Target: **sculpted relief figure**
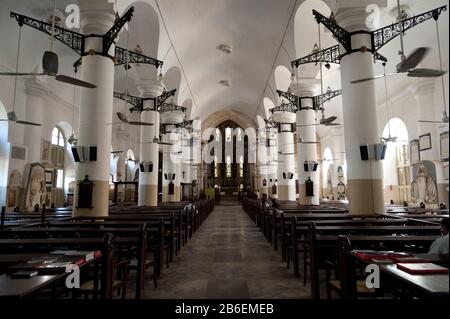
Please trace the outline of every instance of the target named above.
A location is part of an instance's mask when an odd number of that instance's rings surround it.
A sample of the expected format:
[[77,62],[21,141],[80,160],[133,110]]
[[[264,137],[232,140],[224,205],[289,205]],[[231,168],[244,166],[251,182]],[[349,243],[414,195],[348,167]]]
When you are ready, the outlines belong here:
[[416,180],[418,191],[418,193],[416,193],[418,203],[419,202],[424,202],[426,198],[427,192],[427,181],[428,175],[427,170],[422,161],[418,165],[418,167],[416,175]]
[[426,185],[427,185],[427,192],[426,199],[427,203],[437,203],[437,190],[436,185],[434,181],[431,177],[428,177]]

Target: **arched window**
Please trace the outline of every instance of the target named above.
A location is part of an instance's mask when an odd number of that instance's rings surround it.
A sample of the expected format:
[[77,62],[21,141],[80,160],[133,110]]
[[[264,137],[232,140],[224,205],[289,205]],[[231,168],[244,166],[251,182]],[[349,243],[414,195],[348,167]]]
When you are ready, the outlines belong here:
[[237,130],[237,141],[242,141],[242,131],[239,127]]
[[64,136],[62,132],[58,127],[54,127],[52,131],[52,136],[51,141],[52,145],[56,145],[58,146],[65,147],[65,140]]
[[215,141],[220,141],[220,133],[219,129],[216,128],[215,133]]
[[229,127],[228,126],[225,130],[225,141],[227,142],[231,142],[231,128]]
[[226,177],[230,177],[232,176],[231,167],[231,160],[230,156],[227,156],[226,161]]
[[217,178],[219,177],[219,165],[217,161],[217,156],[214,156],[214,177]]
[[244,166],[243,168],[244,164],[243,166],[244,161],[243,157],[241,154],[239,161],[239,174],[242,179],[244,175]]

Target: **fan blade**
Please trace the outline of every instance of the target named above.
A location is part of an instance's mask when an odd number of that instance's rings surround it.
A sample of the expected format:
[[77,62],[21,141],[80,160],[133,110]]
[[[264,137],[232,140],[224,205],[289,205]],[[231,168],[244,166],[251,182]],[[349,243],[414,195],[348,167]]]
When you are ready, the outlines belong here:
[[172,143],[159,141],[158,143],[157,141],[157,144],[162,145],[170,145],[168,146],[173,145]]
[[416,122],[425,123],[431,123],[440,124],[444,122],[440,121],[426,120],[419,120]]
[[304,141],[300,142],[300,144],[318,144],[318,142],[316,141]]
[[124,151],[111,151],[111,154],[115,154],[124,153]]
[[298,125],[295,127],[303,127],[316,126],[321,125],[317,123],[313,123],[315,124],[310,124]]
[[343,124],[339,123],[326,123],[325,126],[340,126]]
[[332,117],[322,119],[321,121],[320,119],[320,124],[328,124],[336,120],[338,118],[335,116],[330,116]]
[[135,121],[129,121],[128,124],[134,126],[151,126],[155,124],[152,123],[145,122]]
[[126,123],[128,123],[128,119],[125,114],[121,113],[122,112],[117,112],[116,114],[120,121]]
[[[377,79],[382,78],[385,76],[383,75],[379,75],[374,77],[369,78],[365,78],[352,81],[349,83],[356,84],[354,83],[359,83]],[[386,77],[392,76],[397,74],[399,73],[393,72],[395,73],[390,73],[386,74]]]
[[420,68],[416,68],[418,69],[413,69],[408,72],[407,75],[409,77],[439,77],[448,72],[435,69],[430,69]]
[[410,70],[415,68],[422,60],[426,54],[429,50],[429,48],[424,47],[420,47],[415,50],[403,61],[397,65],[397,72],[407,72]]
[[0,75],[9,76],[42,76],[47,74],[41,73],[22,73],[6,72],[0,72]]
[[68,76],[64,75],[56,75],[55,78],[58,81],[73,85],[88,88],[96,88],[97,86],[93,84]]
[[42,124],[32,122],[20,120],[18,120],[14,122],[16,122],[16,123],[25,125],[36,126],[42,126]]

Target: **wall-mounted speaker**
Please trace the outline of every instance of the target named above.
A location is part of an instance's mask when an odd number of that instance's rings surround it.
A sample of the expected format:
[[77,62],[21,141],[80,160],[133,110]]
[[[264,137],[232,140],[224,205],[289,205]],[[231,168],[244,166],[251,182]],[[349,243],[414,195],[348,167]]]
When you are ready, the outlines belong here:
[[286,174],[287,173],[283,172],[283,179],[286,179]]
[[304,171],[307,172],[309,171],[309,166],[308,162],[304,162]]
[[71,148],[73,157],[75,162],[83,162],[85,161],[84,148],[85,147],[79,146],[74,146]]
[[387,144],[381,143],[377,144],[375,144],[375,152],[376,160],[384,160],[385,158],[387,148]]
[[168,179],[167,173],[164,173],[164,176],[165,180],[169,180]]
[[363,160],[364,161],[369,160],[369,148],[368,144],[363,144],[361,145],[360,146],[360,152],[361,160]]
[[97,161],[97,146],[89,146],[89,161]]
[[139,164],[140,170],[140,172],[152,172],[153,170],[153,163],[151,162],[142,162]]
[[312,171],[317,171],[318,167],[318,163],[316,162],[313,163]]

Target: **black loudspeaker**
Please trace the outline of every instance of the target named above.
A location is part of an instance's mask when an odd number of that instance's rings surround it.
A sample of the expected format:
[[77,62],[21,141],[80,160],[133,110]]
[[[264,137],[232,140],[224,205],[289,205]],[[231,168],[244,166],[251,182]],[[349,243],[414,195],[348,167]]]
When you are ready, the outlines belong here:
[[271,179],[269,179],[269,181],[271,184],[273,180]]
[[312,171],[315,171],[313,172],[317,171],[318,165],[318,163],[316,162],[312,164],[314,165],[313,166]]
[[376,160],[384,160],[385,158],[386,151],[387,147],[387,144],[381,143],[377,144],[375,144],[375,148]]
[[153,170],[153,163],[151,162],[142,162],[139,164],[140,170],[140,172],[152,172]]
[[150,162],[146,164],[148,164],[148,172],[153,172],[153,164],[154,163]]
[[309,178],[305,181],[305,196],[311,197],[314,196],[314,185],[313,181]]
[[167,173],[164,173],[164,176],[165,180],[169,180],[168,179]]
[[75,146],[71,148],[75,163],[76,162],[83,162],[85,161],[84,152],[84,148],[80,146],[76,147]]
[[95,146],[89,146],[89,161],[97,161],[97,147]]
[[145,163],[141,163],[139,164],[140,170],[140,172],[145,172]]
[[286,174],[287,173],[283,172],[283,179],[286,179]]
[[308,162],[304,162],[304,170],[305,172],[309,171],[309,166]]
[[176,175],[177,174],[173,174],[172,176],[172,180],[174,180]]
[[368,144],[362,144],[364,145],[360,145],[360,150],[361,160],[365,161],[368,160],[369,160],[369,148]]

